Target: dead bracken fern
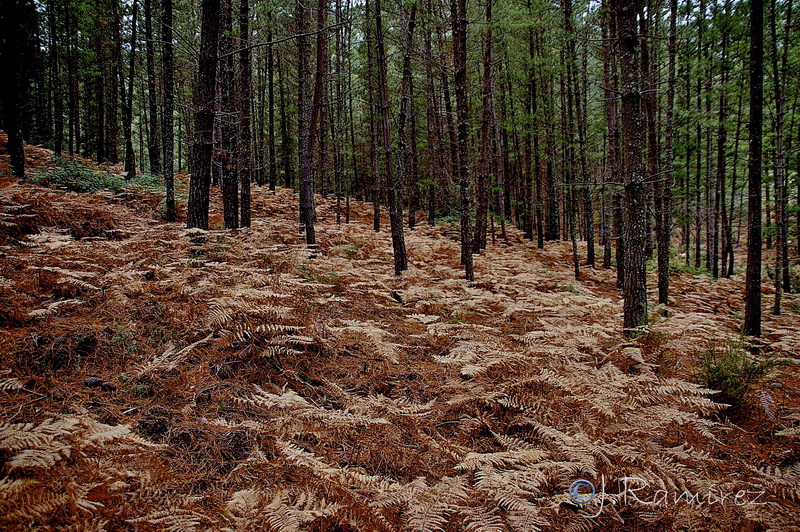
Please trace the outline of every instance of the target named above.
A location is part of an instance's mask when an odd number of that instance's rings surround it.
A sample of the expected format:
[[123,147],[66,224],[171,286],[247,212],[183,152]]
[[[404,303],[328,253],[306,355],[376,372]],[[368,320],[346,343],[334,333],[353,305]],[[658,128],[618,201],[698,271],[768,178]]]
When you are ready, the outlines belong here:
[[[742,281],[674,276],[674,304],[656,317],[640,339],[629,342],[619,334],[622,308],[613,271],[583,269],[584,281],[572,281],[570,246],[551,241],[540,251],[509,226],[510,245],[491,245],[475,261],[477,283],[462,280],[458,242],[447,237],[447,227],[418,226],[407,234],[410,269],[398,277],[392,272],[390,235],[371,231],[372,205],[351,202],[351,224],[334,225],[335,202],[317,197],[319,245],[313,260],[298,234],[291,190],[253,190],[253,227],[239,231],[186,231],[158,220],[146,205],[158,205],[159,197],[140,203],[112,194],[77,195],[13,183],[0,190],[2,262],[0,266],[0,348],[5,353],[0,370],[0,528],[186,530],[516,531],[521,530],[730,530],[749,527],[777,530],[797,529],[800,406],[796,365],[781,367],[757,393],[752,416],[732,423],[709,391],[695,382],[699,350],[712,338],[736,338]],[[800,324],[795,313],[765,317],[764,354],[786,357],[800,351]],[[674,504],[639,505],[619,494],[621,478],[636,476],[649,484],[639,496],[652,498],[659,489],[682,500]],[[685,501],[690,495],[762,490],[765,505],[698,504]],[[605,484],[607,503],[597,517],[598,502],[580,507],[567,492],[577,478]],[[115,384],[116,390],[84,386],[84,378],[95,375]],[[211,225],[221,227],[221,204],[212,204]]]

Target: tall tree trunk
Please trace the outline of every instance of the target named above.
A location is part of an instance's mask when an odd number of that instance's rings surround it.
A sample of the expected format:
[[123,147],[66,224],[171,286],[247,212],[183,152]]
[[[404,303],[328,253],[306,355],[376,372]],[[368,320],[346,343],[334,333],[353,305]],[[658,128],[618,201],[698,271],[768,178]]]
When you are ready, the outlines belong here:
[[376,232],[380,231],[380,207],[382,192],[378,158],[378,135],[377,128],[378,122],[375,90],[375,54],[373,41],[375,37],[374,22],[375,18],[370,9],[370,0],[365,1],[365,10],[367,33],[367,77],[369,105],[370,143],[370,164],[371,176],[370,180],[373,205],[373,230]]
[[145,0],[145,38],[148,99],[150,118],[147,139],[150,170],[151,173],[161,173],[161,159],[160,155],[161,147],[161,143],[157,103],[158,99],[155,66],[154,35],[152,25],[153,12],[152,0]]
[[[61,92],[61,86],[62,82],[60,73],[59,34],[57,19],[58,21],[56,0],[49,0],[47,5],[50,40],[49,47],[49,56],[51,69],[53,110],[54,118],[54,128],[53,141],[54,151],[57,156],[61,156],[63,149],[63,102]],[[102,130],[98,133],[102,134]]]
[[[655,29],[652,24],[652,3],[649,4],[647,17],[640,13],[641,25],[641,32],[645,37],[641,45],[641,56],[643,84],[646,88],[643,97],[644,113],[647,129],[647,172],[649,176],[647,181],[652,181],[653,185],[645,185],[648,192],[648,211],[649,213],[650,196],[652,196],[655,214],[655,231],[660,234],[662,228],[663,206],[663,188],[660,179],[660,145],[658,137],[658,126],[656,118],[656,109],[657,105],[655,91],[658,84],[658,66],[654,60],[655,47],[651,47],[652,38],[651,33],[655,33]],[[651,258],[653,249],[651,216],[647,215],[647,233],[646,256]]]
[[237,153],[239,179],[241,187],[240,196],[240,223],[242,227],[250,227],[251,223],[250,209],[251,195],[251,117],[250,112],[252,89],[251,53],[249,47],[249,0],[240,0],[239,21],[240,42],[239,63],[239,96],[237,100],[239,107],[239,141]]
[[35,51],[34,44],[30,41],[35,20],[34,4],[21,0],[14,0],[4,4],[0,13],[0,61],[4,68],[4,75],[8,77],[0,84],[0,101],[2,105],[4,126],[8,134],[7,150],[9,155],[9,167],[12,175],[24,182],[25,176],[25,160],[23,138],[23,123],[22,108],[29,91],[31,68],[31,52]]
[[584,45],[582,50],[581,69],[581,75],[580,79],[575,74],[576,95],[578,122],[578,131],[581,172],[581,179],[584,184],[582,190],[582,197],[585,233],[585,239],[587,243],[587,256],[586,265],[594,267],[596,262],[595,251],[594,207],[593,203],[594,182],[589,183],[588,124],[588,55],[587,46]]
[[[490,103],[491,95],[492,57],[492,0],[488,0],[486,8],[486,17],[487,25],[485,47],[482,92],[482,99],[483,113],[481,123],[481,142],[477,184],[477,197],[474,235],[472,245],[472,253],[478,253],[486,247],[486,239],[487,225],[490,154],[493,150],[490,144],[490,126],[492,117]],[[526,220],[530,221],[530,207],[529,201],[524,205]],[[532,232],[528,237],[532,238]],[[528,194],[525,198],[530,199]]]
[[382,119],[383,147],[385,162],[384,172],[388,186],[388,205],[394,257],[394,264],[395,274],[399,275],[408,268],[404,238],[402,208],[402,193],[403,185],[401,172],[394,173],[392,152],[391,129],[388,94],[387,64],[383,34],[381,4],[380,0],[375,0],[375,22],[376,52],[378,64],[378,81]]
[[[428,174],[428,225],[435,225],[437,184],[441,181],[441,176],[445,173],[444,158],[441,152],[442,146],[442,128],[438,96],[435,85],[433,69],[434,59],[432,45],[431,29],[429,24],[426,29],[424,38],[426,83],[427,100],[426,111],[427,133],[428,148],[426,154],[426,159]],[[427,17],[433,17],[432,0],[427,0]]]
[[[603,43],[602,47],[604,78],[604,107],[608,132],[607,145],[607,168],[605,181],[613,181],[620,173],[619,151],[620,143],[620,133],[618,125],[619,107],[617,101],[617,93],[618,79],[616,57],[614,46],[616,35],[613,10],[608,9],[603,17],[602,28]],[[612,216],[608,216],[604,223],[604,231],[606,235],[603,264],[604,268],[611,268],[611,246],[612,240],[616,242],[618,249],[622,244],[620,235],[617,231],[611,232]],[[612,193],[606,192],[608,203],[619,203],[613,199],[619,197],[619,193],[615,189]],[[621,269],[621,263],[618,255],[617,260],[618,274]]]
[[[267,49],[267,88],[268,98],[267,103],[268,113],[268,141],[269,163],[269,187],[271,191],[275,191],[277,180],[277,168],[275,142],[274,89],[274,55],[273,46],[271,43]],[[269,42],[272,42],[272,32],[273,16],[271,10],[268,14],[268,29],[267,38]]]
[[312,100],[310,92],[311,80],[310,60],[311,52],[308,34],[309,20],[309,9],[306,4],[305,0],[295,0],[295,17],[297,37],[298,61],[298,143],[300,186],[300,222],[301,228],[305,233],[307,245],[313,249],[316,245],[316,239],[314,227],[315,217],[313,177],[312,173],[313,155],[313,138],[311,131]]
[[731,197],[729,207],[728,225],[725,231],[725,238],[728,249],[728,266],[726,272],[726,277],[731,277],[734,272],[734,261],[733,230],[733,219],[735,211],[735,205],[737,186],[739,149],[739,143],[742,121],[744,86],[744,77],[739,85],[738,90],[739,96],[738,100],[736,130],[734,141],[733,160],[732,165],[733,167],[731,181]]
[[166,210],[165,217],[167,221],[175,221],[176,215],[175,211],[174,178],[173,174],[174,166],[174,81],[173,62],[172,0],[162,0],[162,39],[163,43],[162,62],[162,76],[164,109],[162,125],[163,129],[164,159],[164,165],[163,169],[166,192]]
[[334,164],[336,207],[336,221],[337,225],[341,224],[341,203],[343,192],[343,172],[344,142],[347,134],[343,128],[342,115],[344,110],[343,87],[343,39],[342,0],[336,0],[335,9],[335,20],[337,25],[335,42],[336,64],[335,89],[336,93],[335,120],[331,120],[331,132],[334,145]]
[[191,175],[187,217],[187,227],[192,228],[208,229],[209,195],[211,180],[211,160],[213,148],[213,138],[215,101],[214,103],[220,16],[220,0],[202,0],[202,22],[199,67],[193,98],[194,112],[194,138],[190,158]]
[[660,220],[660,231],[657,238],[658,254],[658,302],[665,305],[669,305],[669,262],[672,220],[672,197],[674,154],[673,142],[675,126],[674,112],[675,102],[675,86],[676,38],[677,0],[670,0],[669,9],[668,60],[668,77],[665,142],[664,150],[665,154],[665,182],[662,195],[662,210]]
[[[576,280],[580,280],[580,264],[578,256],[577,241],[576,203],[577,195],[576,182],[577,174],[575,144],[575,115],[580,114],[579,108],[578,84],[575,80],[577,67],[575,44],[574,26],[571,0],[563,0],[562,4],[564,15],[564,26],[567,40],[566,61],[566,80],[562,79],[562,96],[567,98],[567,108],[566,121],[562,110],[562,123],[564,124],[565,144],[564,160],[569,162],[565,167],[565,182],[567,186],[565,199],[569,198],[565,203],[566,224],[568,229],[572,247],[574,274]],[[582,176],[579,181],[584,181]]]
[[[125,92],[123,92],[124,117],[123,121],[125,145],[125,167],[126,179],[130,179],[136,177],[136,162],[132,137],[133,101],[136,48],[136,32],[138,9],[138,0],[133,0],[133,6],[131,38],[129,60],[129,69],[127,95],[127,101],[125,98]],[[121,78],[121,85],[124,86],[124,80]]]
[[220,145],[221,175],[221,185],[223,201],[223,216],[226,229],[236,229],[239,224],[239,178],[237,164],[239,148],[238,141],[238,123],[239,117],[235,84],[234,63],[236,43],[233,34],[233,0],[222,0],[220,47],[219,84],[218,91],[221,96],[221,111],[218,121],[218,141]]
[[403,2],[401,0],[401,15],[403,26],[401,49],[403,59],[400,104],[400,110],[398,118],[398,183],[408,184],[409,196],[409,228],[413,229],[416,222],[415,216],[419,201],[418,196],[416,178],[414,171],[414,152],[412,148],[414,133],[413,127],[406,128],[407,123],[410,127],[413,122],[413,82],[411,66],[411,52],[416,19],[417,6],[416,2],[412,4],[410,13],[407,13]]
[[467,24],[466,11],[466,0],[452,0],[451,9],[453,32],[453,60],[455,71],[455,90],[457,114],[458,148],[458,157],[459,169],[458,176],[460,195],[461,247],[461,261],[464,266],[466,279],[470,281],[474,281],[472,250],[471,210],[472,202],[470,188],[468,140],[468,96],[466,90]]
[[750,87],[748,181],[748,247],[745,294],[745,314],[743,331],[746,335],[761,336],[761,271],[762,253],[761,190],[763,110],[763,3],[759,0],[755,0],[750,3],[750,40],[749,63]]
[[[726,85],[728,80],[727,65],[727,51],[728,39],[727,28],[723,25],[722,32],[721,73],[721,87],[719,99],[717,138],[717,170],[714,200],[714,212],[712,238],[712,277],[717,278],[720,273],[720,262],[722,262],[722,275],[725,276],[727,252],[723,241],[723,253],[720,261],[720,240],[724,232],[724,228],[727,224],[726,193],[725,175],[726,171],[726,154],[727,132],[725,123],[727,115]],[[726,19],[728,15],[728,2],[726,1],[725,10]]]
[[639,10],[637,0],[614,0],[618,30],[620,69],[622,73],[622,125],[624,137],[623,147],[625,196],[624,200],[625,222],[623,229],[623,237],[625,244],[625,257],[623,289],[624,305],[624,329],[627,336],[638,335],[637,328],[647,323],[647,303],[645,255],[646,234],[644,212],[646,206],[643,175],[641,138],[639,133],[642,129],[641,102],[642,98],[637,53],[639,42],[636,20],[636,15]]
[[278,82],[280,113],[281,141],[281,158],[283,169],[283,180],[285,188],[291,188],[294,181],[293,148],[290,134],[286,108],[285,93],[287,89],[285,80],[286,74],[285,70],[281,66],[281,57],[279,53],[276,62],[276,68],[278,75]]
[[[328,139],[328,99],[327,95],[328,55],[327,32],[325,28],[328,4],[328,0],[319,0],[317,7],[316,48],[316,69],[314,85],[313,102],[310,131],[310,139],[313,147],[318,138],[319,144],[318,156],[314,167],[317,175],[322,197],[326,198],[330,188],[329,179],[327,137]],[[317,152],[312,148],[312,154]]]

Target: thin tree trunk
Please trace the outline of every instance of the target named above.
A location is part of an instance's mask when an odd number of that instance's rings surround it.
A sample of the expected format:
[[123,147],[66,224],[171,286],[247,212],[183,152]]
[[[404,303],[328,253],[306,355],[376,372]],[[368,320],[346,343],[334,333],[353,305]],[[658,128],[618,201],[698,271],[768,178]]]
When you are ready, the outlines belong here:
[[[618,83],[617,65],[616,60],[617,55],[613,47],[616,42],[616,35],[613,10],[607,10],[603,22],[603,43],[602,48],[604,72],[604,105],[608,132],[607,144],[608,160],[607,164],[606,181],[613,181],[620,173],[619,153],[620,141],[620,133],[618,125],[618,115],[619,111],[616,94]],[[611,225],[613,216],[608,216],[604,227],[607,237],[604,249],[604,259],[603,264],[605,268],[611,268],[611,241],[616,241],[618,250],[622,243],[619,232],[615,230],[612,237]],[[619,193],[615,191],[607,201],[614,205],[618,204]],[[618,273],[622,270],[619,255],[617,259],[618,275],[618,283],[621,287],[621,278]],[[616,229],[619,229],[619,225],[615,223]]]
[[[318,136],[319,142],[319,150],[315,169],[319,179],[321,194],[326,199],[329,189],[328,148],[327,144],[328,134],[327,85],[326,80],[328,73],[327,32],[325,28],[328,4],[328,0],[319,0],[317,8],[316,51],[316,68],[310,132],[311,143],[313,148]],[[312,154],[316,152],[312,149]]]
[[[274,88],[274,65],[273,46],[271,43],[267,49],[267,85],[268,99],[267,103],[268,117],[268,141],[269,163],[269,187],[271,191],[275,191],[277,180],[277,167],[275,143]],[[268,15],[268,30],[267,37],[268,41],[272,42],[272,28],[273,18],[271,10]]]
[[776,0],[771,0],[770,31],[771,29],[773,80],[774,96],[776,108],[775,129],[776,133],[775,150],[775,181],[776,233],[776,254],[774,275],[775,297],[773,308],[773,314],[777,315],[781,314],[781,304],[782,290],[791,288],[784,285],[784,275],[788,273],[788,256],[785,175],[785,115],[787,59],[792,10],[792,1],[788,0],[786,27],[783,43],[782,56],[779,61],[777,46],[778,37],[777,32],[777,9]]
[[675,100],[675,85],[676,39],[677,0],[670,0],[669,7],[668,64],[668,77],[665,144],[665,182],[662,197],[662,211],[660,219],[660,231],[658,235],[658,302],[665,305],[669,305],[669,261],[672,221],[672,196],[674,157],[673,143],[675,124],[674,114]]
[[382,192],[378,158],[378,135],[377,128],[378,120],[376,111],[374,49],[373,41],[375,31],[373,26],[375,18],[370,9],[370,0],[365,1],[365,11],[367,31],[367,77],[369,104],[370,146],[371,187],[373,206],[373,230],[376,232],[380,231],[380,207]]
[[211,161],[213,146],[214,115],[215,105],[214,101],[220,16],[220,0],[202,0],[202,18],[201,43],[197,81],[194,91],[194,139],[191,152],[191,174],[187,218],[187,227],[192,228],[208,229],[209,193],[211,178]]
[[[424,40],[424,44],[426,55],[425,60],[427,101],[426,110],[427,134],[428,148],[426,154],[426,158],[428,173],[428,224],[432,226],[435,224],[436,206],[436,196],[437,184],[441,179],[440,175],[445,171],[441,152],[442,142],[442,131],[439,113],[439,104],[434,81],[433,66],[434,59],[432,49],[431,29],[429,25],[426,29]],[[427,5],[427,13],[428,17],[433,17],[432,1],[428,0]]]
[[236,229],[239,224],[239,194],[237,161],[239,157],[238,132],[239,107],[235,91],[234,58],[234,52],[236,45],[233,35],[233,0],[222,0],[222,7],[220,45],[221,58],[220,58],[218,90],[221,96],[221,111],[218,121],[218,140],[221,150],[220,156],[221,166],[221,187],[222,191],[224,223],[226,229]]
[[239,64],[239,97],[237,101],[239,105],[239,143],[237,153],[239,179],[241,187],[240,196],[240,226],[245,227],[251,227],[251,169],[252,165],[251,156],[251,117],[250,112],[252,89],[251,53],[248,47],[249,39],[249,5],[248,0],[240,0],[239,21],[240,41]]
[[285,79],[286,73],[281,67],[281,57],[278,53],[276,64],[276,68],[279,80],[278,85],[280,109],[281,143],[281,158],[283,169],[283,173],[284,187],[291,188],[294,181],[293,151],[287,115],[285,98],[286,84]]
[[315,229],[314,186],[312,173],[313,155],[313,138],[311,131],[312,100],[310,92],[311,80],[310,60],[311,52],[308,34],[309,24],[309,10],[305,0],[295,0],[295,19],[297,36],[298,64],[298,145],[300,188],[300,221],[301,229],[305,234],[308,247],[313,250],[316,245]]
[[461,245],[461,261],[465,269],[465,273],[467,281],[474,281],[472,250],[471,241],[472,237],[471,222],[471,201],[468,146],[468,96],[466,90],[467,24],[466,11],[466,0],[452,0],[451,9],[453,32],[453,59],[455,70],[455,91],[457,111],[458,157],[459,169],[458,176],[460,195]]
[[[47,4],[47,11],[50,37],[49,48],[49,56],[51,72],[52,85],[52,93],[54,121],[54,125],[53,143],[55,155],[60,157],[63,149],[63,102],[61,92],[61,85],[59,47],[59,34],[57,20],[57,8],[55,0],[49,0]],[[102,125],[100,133],[102,139]]]
[[[478,172],[476,203],[475,228],[472,244],[472,253],[478,253],[486,247],[487,220],[488,206],[488,196],[490,152],[493,151],[490,145],[489,133],[491,118],[490,100],[492,96],[491,92],[492,60],[492,21],[491,16],[492,0],[488,0],[486,8],[486,19],[487,25],[485,45],[482,93],[482,107],[480,160]],[[530,221],[529,200],[524,206],[526,219]]]
[[[408,184],[409,190],[409,228],[413,229],[416,223],[416,212],[419,203],[416,176],[414,170],[415,164],[414,160],[415,150],[411,147],[414,142],[413,111],[413,80],[411,66],[411,52],[416,19],[417,3],[412,4],[409,15],[401,0],[401,16],[404,27],[401,46],[403,60],[402,71],[400,109],[398,120],[398,183]],[[406,131],[406,123],[411,127]]]
[[743,331],[746,335],[761,336],[761,264],[762,254],[761,191],[763,107],[763,3],[759,0],[750,2],[750,43],[749,64],[750,86],[748,179],[748,251],[745,292],[745,314]]
[[385,165],[386,182],[388,186],[388,205],[394,257],[394,266],[395,274],[399,275],[408,268],[404,237],[402,207],[402,191],[403,185],[401,172],[394,173],[392,150],[390,112],[389,113],[387,66],[382,23],[381,0],[375,0],[375,22],[376,52],[378,64],[378,82],[382,120],[383,146]]
[[732,166],[733,166],[731,182],[731,195],[728,220],[728,225],[725,231],[728,250],[728,267],[726,273],[726,277],[731,277],[734,272],[734,264],[733,227],[733,219],[735,211],[735,205],[737,185],[739,150],[739,143],[741,130],[744,87],[744,78],[738,87],[739,97],[737,115],[736,131],[734,140],[733,161]]
[[[130,179],[136,177],[136,162],[132,139],[133,97],[134,87],[136,40],[136,32],[138,9],[138,0],[133,0],[132,28],[129,59],[129,68],[127,96],[127,101],[125,98],[125,93],[123,92],[124,117],[123,121],[125,142],[125,167],[126,179]],[[121,79],[123,86],[125,82]]]
[[176,215],[175,210],[174,179],[173,175],[174,165],[174,92],[172,12],[172,0],[162,0],[162,41],[164,42],[162,56],[162,74],[164,109],[163,121],[164,165],[163,169],[166,192],[166,212],[165,217],[167,221],[175,221]]
[[[727,132],[725,124],[727,113],[726,86],[728,78],[726,66],[728,38],[727,29],[722,27],[722,50],[721,57],[722,61],[721,86],[719,101],[717,137],[717,171],[714,202],[714,215],[712,237],[712,277],[717,278],[720,273],[720,261],[722,264],[722,273],[724,277],[727,264],[727,250],[723,241],[723,250],[721,260],[719,251],[720,247],[720,240],[727,224],[726,191],[725,177],[726,169],[726,154]],[[729,4],[726,2],[725,9],[727,14]]]
[[158,99],[155,66],[154,36],[152,26],[152,4],[153,0],[145,0],[145,28],[146,38],[145,42],[148,96],[149,111],[150,115],[148,134],[148,150],[150,169],[151,173],[161,173],[161,156],[160,158],[161,144],[159,122],[158,118],[157,103]]

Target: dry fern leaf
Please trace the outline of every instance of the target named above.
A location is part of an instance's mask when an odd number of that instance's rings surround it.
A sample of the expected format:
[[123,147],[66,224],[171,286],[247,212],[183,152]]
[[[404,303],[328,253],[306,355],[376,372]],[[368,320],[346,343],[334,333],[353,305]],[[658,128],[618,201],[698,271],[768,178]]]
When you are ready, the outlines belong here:
[[57,313],[59,309],[63,306],[72,305],[78,305],[83,304],[83,300],[73,299],[65,299],[48,304],[46,308],[34,310],[28,313],[28,316],[33,317],[41,317],[51,315]]
[[[24,382],[14,377],[8,377],[0,380],[0,391],[5,391],[5,392],[18,389],[24,388],[25,384]],[[10,374],[10,370],[0,371],[0,376],[4,376]]]
[[196,511],[178,507],[171,507],[171,508],[159,510],[142,517],[128,520],[126,521],[133,524],[140,523],[147,523],[158,526],[158,530],[162,530],[172,532],[191,532],[197,530],[203,522],[209,523],[214,521],[204,515]]
[[174,368],[186,358],[193,349],[208,342],[213,336],[213,332],[204,338],[193,343],[177,351],[175,346],[171,345],[166,351],[149,362],[141,366],[137,371],[138,376],[140,376],[157,371],[167,371]]

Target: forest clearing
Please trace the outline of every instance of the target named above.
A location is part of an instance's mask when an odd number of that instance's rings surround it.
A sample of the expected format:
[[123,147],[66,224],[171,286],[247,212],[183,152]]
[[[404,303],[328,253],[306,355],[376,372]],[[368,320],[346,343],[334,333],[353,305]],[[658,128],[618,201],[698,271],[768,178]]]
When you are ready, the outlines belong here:
[[[613,271],[588,268],[580,282],[573,279],[570,244],[554,241],[541,250],[510,227],[508,245],[491,242],[475,261],[476,283],[460,279],[457,225],[420,226],[408,232],[409,270],[394,276],[390,234],[371,230],[372,205],[352,201],[350,224],[335,225],[334,201],[317,198],[320,246],[312,259],[297,228],[295,192],[253,188],[253,227],[234,231],[222,230],[221,202],[212,201],[209,232],[160,221],[157,209],[164,189],[130,186],[86,195],[3,179],[0,190],[0,302],[1,351],[0,418],[0,524],[4,529],[157,530],[796,530],[798,513],[800,298],[788,293],[790,310],[779,316],[766,315],[759,356],[787,357],[792,363],[771,369],[748,393],[736,411],[726,411],[699,382],[704,353],[721,354],[741,342],[743,275],[712,281],[708,275],[674,274],[674,304],[654,307],[645,335],[627,340],[620,332],[622,306]],[[584,507],[570,499],[569,488],[578,479],[588,479],[606,494]],[[51,164],[52,152],[27,146],[29,166],[42,171]],[[627,476],[648,482],[625,491],[619,482]],[[178,194],[185,194],[185,176],[179,176]]]

